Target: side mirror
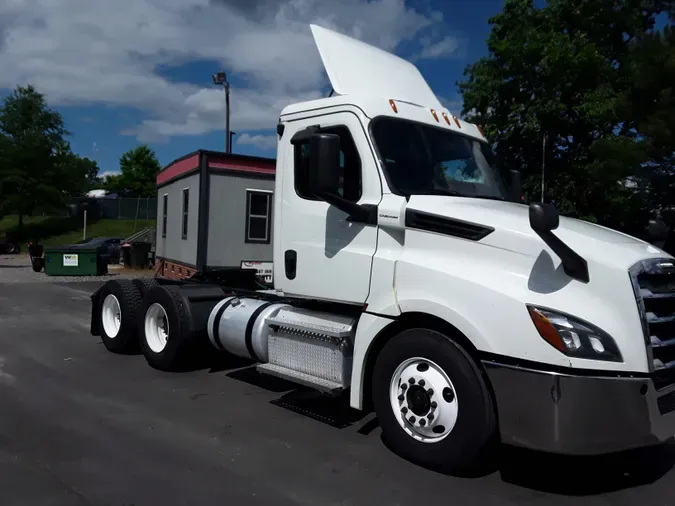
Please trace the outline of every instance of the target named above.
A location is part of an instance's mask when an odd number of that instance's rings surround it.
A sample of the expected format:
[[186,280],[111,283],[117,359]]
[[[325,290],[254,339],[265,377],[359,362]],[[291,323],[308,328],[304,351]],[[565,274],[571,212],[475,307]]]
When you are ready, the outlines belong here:
[[529,219],[531,228],[537,233],[544,232],[549,232],[556,229],[559,225],[559,215],[556,208],[550,204],[540,203],[531,203],[529,206]]
[[522,176],[520,171],[513,169],[510,171],[511,175],[511,200],[514,202],[522,202],[523,198]]
[[309,187],[312,192],[320,196],[322,194],[336,194],[339,187],[340,145],[340,140],[339,135],[323,133],[317,133],[310,136],[309,179]]

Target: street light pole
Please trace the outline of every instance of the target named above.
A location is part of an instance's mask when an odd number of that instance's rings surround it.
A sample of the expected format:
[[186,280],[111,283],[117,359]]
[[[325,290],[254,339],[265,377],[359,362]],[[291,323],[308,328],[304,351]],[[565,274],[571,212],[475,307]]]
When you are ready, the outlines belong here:
[[231,153],[231,145],[230,122],[230,84],[224,71],[221,71],[217,73],[212,75],[213,83],[217,85],[223,85],[225,93],[226,111],[226,130],[225,134],[226,146],[226,153]]
[[232,151],[232,139],[236,133],[237,132],[231,131],[229,133],[229,149],[228,153],[231,153]]
[[226,151],[228,154],[231,153],[231,145],[230,122],[230,85],[228,81],[226,81],[224,86],[225,90],[226,104]]

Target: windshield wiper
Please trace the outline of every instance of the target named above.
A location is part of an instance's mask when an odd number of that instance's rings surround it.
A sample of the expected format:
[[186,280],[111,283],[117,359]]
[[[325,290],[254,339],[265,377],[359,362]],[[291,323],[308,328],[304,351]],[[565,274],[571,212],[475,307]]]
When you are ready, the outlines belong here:
[[480,195],[472,195],[467,197],[480,199],[484,199],[502,201],[506,200],[505,198],[500,196]]
[[414,194],[419,195],[432,195],[455,196],[462,196],[459,192],[449,189],[429,189],[421,191],[417,192],[414,192]]

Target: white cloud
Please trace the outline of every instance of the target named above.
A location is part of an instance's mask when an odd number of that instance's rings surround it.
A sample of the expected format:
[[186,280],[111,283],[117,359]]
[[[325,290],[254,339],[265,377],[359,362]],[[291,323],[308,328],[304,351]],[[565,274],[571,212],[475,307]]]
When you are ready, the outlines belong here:
[[421,59],[436,59],[449,56],[455,53],[459,47],[459,40],[457,37],[446,35],[441,39],[435,42],[434,42],[429,38],[425,38],[422,42],[423,48],[418,57]]
[[246,89],[232,88],[232,128],[238,131],[273,128],[280,111],[286,104],[319,96],[319,90],[326,84],[323,68],[312,40],[308,24],[313,22],[362,39],[388,50],[395,50],[401,41],[418,39],[426,32],[420,55],[426,58],[440,57],[456,49],[456,39],[442,34],[443,20],[438,12],[422,13],[406,6],[403,0],[345,0],[338,2],[322,0],[121,0],[3,0],[0,7],[0,88],[11,88],[19,84],[34,84],[55,105],[107,104],[130,107],[142,111],[146,119],[127,132],[145,141],[186,134],[200,134],[223,127],[224,93],[210,86],[210,74],[192,80],[203,81],[204,85],[169,80],[158,72],[158,65],[175,66],[194,61],[212,61],[215,71],[221,67],[247,82]]
[[118,171],[105,171],[103,172],[99,172],[98,177],[99,177],[105,180],[106,179],[112,176],[115,176],[120,174],[120,172]]
[[247,145],[251,145],[259,149],[264,150],[271,150],[276,148],[278,140],[278,137],[275,135],[263,135],[259,134],[251,135],[247,133],[244,133],[236,138],[236,144]]

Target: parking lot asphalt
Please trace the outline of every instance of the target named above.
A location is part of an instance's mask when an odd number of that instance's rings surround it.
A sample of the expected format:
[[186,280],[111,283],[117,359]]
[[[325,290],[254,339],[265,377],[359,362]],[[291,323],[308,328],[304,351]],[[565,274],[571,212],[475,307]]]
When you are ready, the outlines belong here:
[[119,356],[108,353],[98,338],[89,335],[89,296],[101,282],[69,283],[4,283],[0,266],[0,504],[9,506],[76,505],[152,506],[233,504],[238,505],[401,505],[424,504],[479,505],[596,505],[675,504],[675,444],[600,458],[565,458],[506,448],[497,463],[478,477],[454,478],[423,469],[398,458],[382,444],[375,417],[348,410],[344,400],[329,399],[286,383],[257,375],[247,363],[223,360],[208,362],[200,369],[183,373],[162,373],[149,368],[142,356]]

